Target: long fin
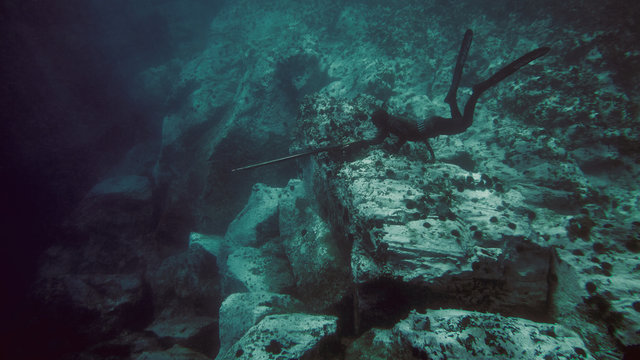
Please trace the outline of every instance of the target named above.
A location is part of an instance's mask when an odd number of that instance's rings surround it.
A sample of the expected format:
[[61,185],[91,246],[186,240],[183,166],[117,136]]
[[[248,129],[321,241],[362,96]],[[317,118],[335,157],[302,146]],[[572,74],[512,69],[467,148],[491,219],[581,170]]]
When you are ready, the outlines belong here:
[[532,61],[544,55],[550,51],[550,47],[541,47],[525,54],[501,69],[489,78],[486,80],[473,86],[473,91],[466,104],[464,109],[463,122],[467,127],[470,126],[473,120],[473,114],[478,98],[487,90]]
[[541,47],[525,54],[501,69],[488,79],[473,86],[473,93],[477,92],[482,93],[492,86],[493,86],[532,61],[544,55],[550,51],[550,47]]
[[460,50],[457,57],[455,68],[453,73],[453,77],[451,85],[448,93],[445,98],[445,102],[451,106],[457,107],[456,101],[457,91],[459,87],[463,68],[466,61],[472,40],[473,34],[472,30],[468,29],[465,33],[463,39]]

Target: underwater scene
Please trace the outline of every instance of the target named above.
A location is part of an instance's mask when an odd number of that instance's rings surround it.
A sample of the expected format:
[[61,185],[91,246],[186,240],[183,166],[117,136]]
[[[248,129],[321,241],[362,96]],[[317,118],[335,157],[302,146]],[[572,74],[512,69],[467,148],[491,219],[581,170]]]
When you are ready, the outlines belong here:
[[4,359],[133,360],[328,359],[640,359],[640,2],[613,0],[517,1],[381,0],[137,0],[2,0],[0,7],[0,110],[2,114],[2,305],[0,357]]

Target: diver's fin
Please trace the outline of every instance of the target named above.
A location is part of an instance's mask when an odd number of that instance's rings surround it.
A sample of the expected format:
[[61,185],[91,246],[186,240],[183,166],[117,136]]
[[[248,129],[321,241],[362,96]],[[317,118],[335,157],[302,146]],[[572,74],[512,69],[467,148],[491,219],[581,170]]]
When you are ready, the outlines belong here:
[[463,123],[466,127],[470,126],[473,120],[473,114],[478,98],[488,89],[515,72],[522,67],[534,60],[544,55],[550,51],[550,47],[541,47],[525,54],[501,69],[488,79],[482,82],[477,84],[472,87],[473,91],[471,95],[468,99],[464,109]]
[[480,94],[504,79],[535,59],[544,55],[550,51],[550,47],[542,47],[527,53],[504,67],[486,80],[473,86],[473,92]]
[[458,54],[454,71],[453,76],[452,82],[448,93],[445,98],[445,103],[446,103],[457,108],[456,100],[456,96],[460,83],[463,68],[466,61],[469,50],[472,40],[473,32],[469,28],[465,33],[463,39],[460,50]]

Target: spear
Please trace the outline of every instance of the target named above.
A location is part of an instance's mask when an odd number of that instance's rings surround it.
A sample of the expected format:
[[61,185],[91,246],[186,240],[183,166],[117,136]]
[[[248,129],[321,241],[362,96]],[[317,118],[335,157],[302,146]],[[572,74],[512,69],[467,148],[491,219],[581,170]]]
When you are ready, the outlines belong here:
[[332,145],[310,150],[303,152],[290,155],[279,158],[266,161],[241,167],[230,170],[233,172],[252,169],[272,164],[290,160],[306,156],[317,154],[321,152],[325,152],[337,150],[343,150],[354,145],[362,143],[367,143],[367,140],[359,140],[355,141],[352,141],[344,144]]

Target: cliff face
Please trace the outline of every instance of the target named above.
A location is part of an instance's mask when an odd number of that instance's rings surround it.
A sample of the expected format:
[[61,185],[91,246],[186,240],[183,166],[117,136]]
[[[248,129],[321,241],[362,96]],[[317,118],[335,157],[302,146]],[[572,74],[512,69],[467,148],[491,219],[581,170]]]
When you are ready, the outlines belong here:
[[[637,179],[640,168],[637,99],[638,50],[630,39],[633,9],[620,23],[585,23],[582,18],[601,8],[541,2],[539,8],[505,0],[489,9],[479,5],[445,1],[357,2],[318,1],[312,3],[235,1],[224,6],[211,24],[207,47],[190,59],[178,58],[141,72],[136,78],[140,91],[163,97],[161,150],[129,157],[87,195],[67,225],[83,239],[79,244],[50,248],[42,268],[38,297],[49,309],[86,313],[90,324],[100,328],[86,339],[83,355],[94,359],[118,351],[131,358],[196,357],[193,352],[225,358],[522,358],[563,356],[574,358],[617,356],[639,344],[638,265],[640,221]],[[475,33],[458,96],[462,107],[472,87],[517,57],[539,46],[551,46],[551,52],[516,73],[480,97],[473,125],[464,133],[431,140],[437,160],[430,159],[426,144],[409,142],[397,149],[393,137],[378,145],[322,153],[305,159],[243,172],[230,172],[234,168],[309,149],[375,137],[376,129],[368,117],[381,106],[394,115],[412,119],[449,115],[445,101],[461,37],[468,27]],[[131,165],[131,159],[146,160],[144,170]]]

